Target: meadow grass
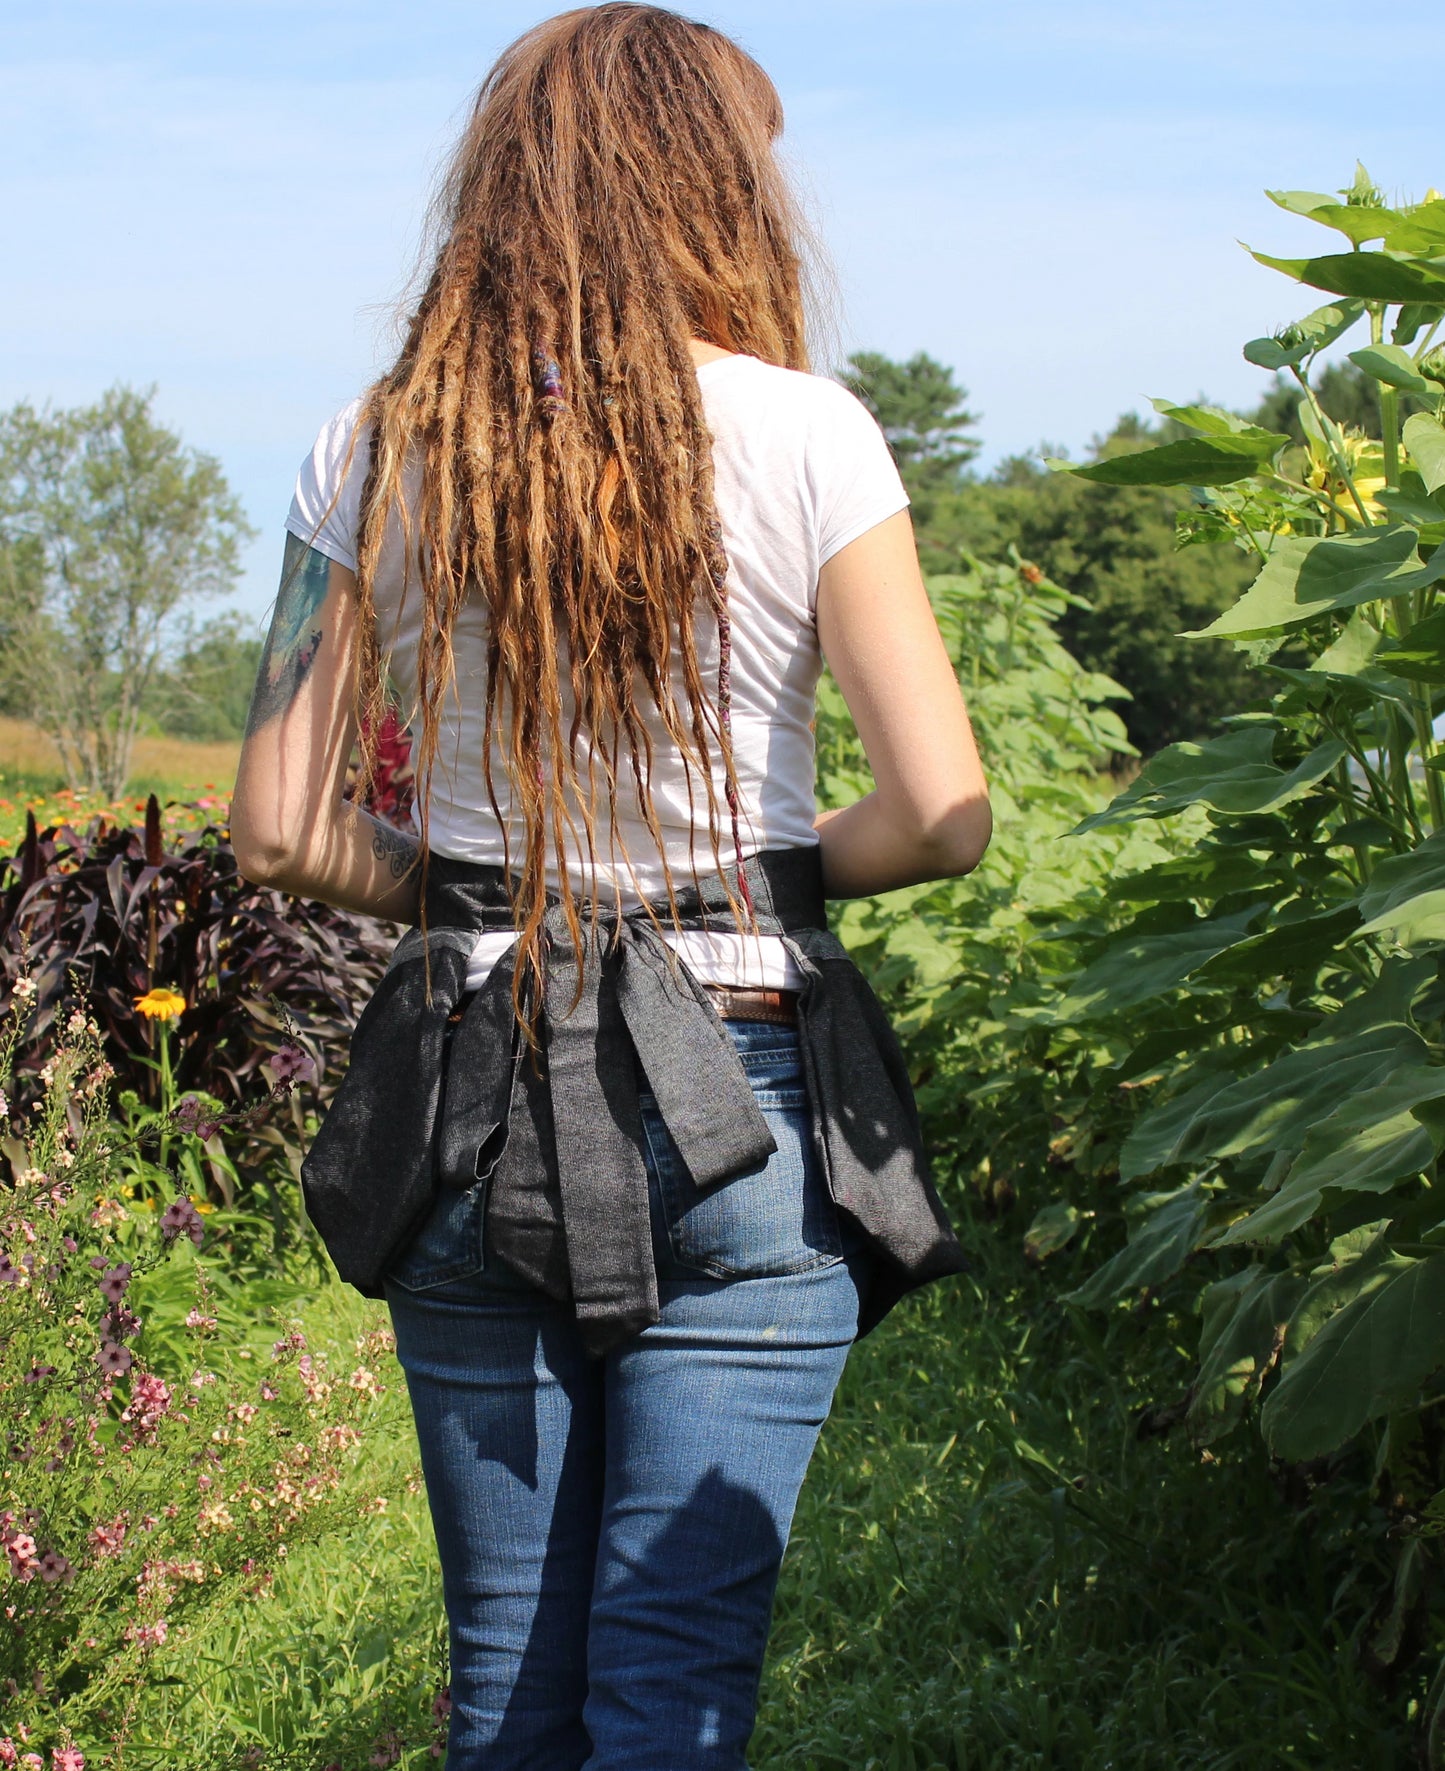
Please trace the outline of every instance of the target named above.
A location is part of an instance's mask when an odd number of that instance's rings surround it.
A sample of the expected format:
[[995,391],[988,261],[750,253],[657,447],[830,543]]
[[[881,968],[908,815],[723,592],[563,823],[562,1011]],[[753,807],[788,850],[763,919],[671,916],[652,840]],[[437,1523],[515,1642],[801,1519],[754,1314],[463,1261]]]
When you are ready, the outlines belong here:
[[1015,1771],[1145,1771],[1306,1766],[1331,1771],[1402,1766],[1411,1756],[1397,1709],[1365,1679],[1343,1639],[1351,1555],[1313,1513],[1291,1511],[1252,1439],[1218,1462],[1206,1462],[1181,1436],[1141,1441],[1117,1353],[1081,1336],[1057,1301],[1057,1278],[1029,1270],[1017,1253],[1017,1237],[980,1224],[966,1232],[974,1272],[911,1300],[855,1351],[803,1495],[780,1589],[754,1764],[823,1771]]
[[[1343,1637],[1361,1602],[1347,1582],[1362,1546],[1346,1546],[1317,1511],[1293,1511],[1242,1434],[1234,1461],[1209,1465],[1180,1438],[1140,1442],[1112,1352],[1081,1338],[1054,1299],[1056,1282],[1025,1267],[1012,1235],[980,1223],[965,1232],[975,1269],[906,1303],[854,1352],[808,1479],[783,1572],[751,1763],[807,1771],[1162,1771],[1219,1771],[1306,1766],[1315,1771],[1381,1771],[1410,1762],[1402,1698],[1369,1684]],[[194,1767],[257,1764],[364,1771],[371,1764],[434,1765],[429,1707],[441,1675],[440,1593],[401,1377],[393,1371],[386,1432],[368,1444],[368,1469],[385,1472],[387,1511],[359,1522],[350,1540],[303,1547],[287,1562],[270,1597],[216,1621],[184,1653],[193,1677],[149,1692],[135,1739],[137,1765],[170,1765],[183,1744]],[[339,1286],[323,1291],[309,1313],[312,1338],[342,1340],[376,1320],[375,1310]]]
[[[34,810],[39,826],[64,821],[83,823],[98,813],[120,822],[135,822],[143,813],[147,795],[154,792],[161,803],[209,800],[202,812],[227,806],[234,782],[240,747],[238,742],[200,743],[158,735],[140,736],[135,743],[126,794],[117,800],[69,792],[55,746],[36,726],[0,715],[0,845],[13,849],[23,835],[27,809]],[[171,826],[197,822],[193,813],[182,819],[170,818]]]
[[[340,1763],[345,1771],[368,1771],[372,1763],[436,1764],[428,1749],[438,1738],[431,1706],[445,1679],[444,1622],[434,1550],[402,1374],[393,1361],[383,1371],[383,1407],[367,1436],[357,1471],[357,1486],[380,1483],[385,1509],[359,1512],[351,1531],[297,1546],[278,1567],[271,1589],[249,1603],[232,1605],[169,1640],[164,1659],[157,1657],[125,1742],[124,1764],[156,1771],[231,1771],[232,1767],[316,1768]],[[302,1309],[283,1306],[274,1323],[257,1319],[247,1340],[259,1348],[285,1325],[302,1324],[311,1351],[325,1353],[339,1373],[356,1362],[350,1351],[358,1336],[387,1324],[385,1308],[364,1300],[338,1282],[325,1287]],[[413,1746],[398,1759],[373,1757],[390,1732],[399,1729]]]

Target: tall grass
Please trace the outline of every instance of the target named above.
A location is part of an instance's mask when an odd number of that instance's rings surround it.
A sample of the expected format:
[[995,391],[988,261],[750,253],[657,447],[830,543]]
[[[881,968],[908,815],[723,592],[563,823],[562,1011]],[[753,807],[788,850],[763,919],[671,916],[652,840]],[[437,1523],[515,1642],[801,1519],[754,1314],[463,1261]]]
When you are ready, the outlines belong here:
[[[1225,1469],[1171,1438],[1141,1440],[1117,1379],[1120,1348],[1088,1347],[1000,1232],[979,1223],[967,1231],[974,1272],[907,1303],[853,1354],[801,1501],[780,1589],[752,1764],[810,1771],[1228,1771],[1304,1765],[1314,1771],[1382,1771],[1411,1762],[1400,1696],[1375,1689],[1333,1619],[1350,1611],[1350,1575],[1373,1551],[1330,1518],[1327,1500],[1283,1493],[1253,1449]],[[193,1679],[151,1692],[136,1739],[136,1766],[275,1766],[364,1771],[373,1763],[432,1766],[430,1704],[440,1676],[440,1590],[400,1374],[393,1371],[388,1431],[370,1447],[369,1469],[385,1474],[387,1511],[358,1522],[352,1541],[300,1551],[265,1599],[222,1621],[186,1649]],[[370,1321],[372,1309],[336,1286],[312,1307],[309,1334],[342,1340]]]
[[[381,1420],[368,1439],[363,1462],[369,1480],[380,1482],[385,1509],[358,1515],[350,1537],[306,1544],[287,1558],[268,1595],[207,1621],[168,1662],[187,1671],[150,1684],[128,1743],[124,1764],[148,1771],[229,1771],[233,1767],[318,1771],[337,1763],[346,1771],[368,1771],[372,1764],[436,1765],[430,1749],[439,1736],[431,1705],[446,1678],[444,1624],[435,1556],[402,1374],[394,1362],[381,1374],[387,1386]],[[311,1347],[345,1349],[361,1334],[386,1323],[386,1312],[337,1283],[323,1290],[300,1318]]]
[[1335,1526],[1320,1500],[1299,1508],[1274,1483],[1263,1455],[1248,1450],[1229,1468],[1203,1461],[1182,1439],[1141,1438],[1119,1381],[1119,1349],[1084,1342],[1042,1281],[987,1224],[967,1231],[973,1274],[912,1301],[855,1351],[804,1492],[780,1591],[754,1764],[823,1771],[1022,1771],[1201,1771],[1305,1765],[1317,1771],[1382,1771],[1411,1761],[1402,1711],[1370,1684],[1334,1621],[1371,1550]]
[[238,742],[199,743],[160,735],[142,736],[136,740],[126,794],[118,801],[67,791],[61,761],[50,739],[34,725],[0,714],[0,844],[13,845],[24,831],[27,810],[33,810],[40,825],[61,820],[84,820],[98,812],[121,821],[133,821],[151,792],[162,802],[210,799],[220,806],[228,801],[234,782],[240,747]]

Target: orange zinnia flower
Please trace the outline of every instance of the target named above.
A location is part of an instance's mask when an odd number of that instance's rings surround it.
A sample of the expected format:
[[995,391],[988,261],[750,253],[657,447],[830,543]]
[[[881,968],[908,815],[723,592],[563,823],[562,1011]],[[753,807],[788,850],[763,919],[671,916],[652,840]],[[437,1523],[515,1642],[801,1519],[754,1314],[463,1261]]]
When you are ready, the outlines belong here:
[[165,1021],[178,1016],[186,1010],[187,1005],[183,996],[167,987],[157,987],[134,999],[135,1009],[147,1018]]

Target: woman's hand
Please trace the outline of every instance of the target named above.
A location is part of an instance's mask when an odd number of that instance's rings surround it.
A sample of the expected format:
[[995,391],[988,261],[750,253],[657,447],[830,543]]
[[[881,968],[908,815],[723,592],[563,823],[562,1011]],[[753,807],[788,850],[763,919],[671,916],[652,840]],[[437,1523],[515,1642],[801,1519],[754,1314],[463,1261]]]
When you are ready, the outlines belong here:
[[968,872],[979,863],[993,829],[986,783],[960,690],[922,582],[909,514],[903,510],[846,545],[824,565],[818,579],[817,622],[821,647],[854,718],[877,787],[851,806],[821,814],[817,820],[826,893],[833,898],[855,897]]
[[405,922],[417,921],[419,847],[411,836],[357,809],[342,797],[356,731],[354,712],[356,599],[353,573],[288,533],[280,589],[253,696],[231,809],[231,839],[241,873],[249,880],[358,911]]

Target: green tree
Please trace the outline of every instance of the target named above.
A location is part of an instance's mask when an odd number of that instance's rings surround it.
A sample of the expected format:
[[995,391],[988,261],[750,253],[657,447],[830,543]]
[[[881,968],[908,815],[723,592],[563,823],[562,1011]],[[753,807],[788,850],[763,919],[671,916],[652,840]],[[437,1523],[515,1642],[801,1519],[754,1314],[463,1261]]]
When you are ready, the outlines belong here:
[[[841,377],[881,423],[909,492],[921,564],[927,574],[955,573],[967,555],[999,559],[1012,544],[1056,582],[1088,600],[1089,610],[1069,609],[1059,623],[1060,637],[1083,665],[1118,681],[1133,697],[1122,710],[1131,743],[1144,753],[1208,731],[1217,719],[1248,704],[1252,691],[1243,659],[1224,648],[1198,648],[1178,636],[1205,624],[1239,596],[1250,574],[1246,561],[1224,549],[1176,547],[1175,518],[1190,506],[1184,491],[1122,488],[1093,491],[1023,455],[1006,460],[983,482],[969,471],[979,447],[965,391],[950,368],[921,352],[900,363],[875,352],[857,352]],[[1144,421],[1129,413],[1092,446],[1096,457],[1169,439],[1180,427]]]
[[[1146,755],[1174,741],[1205,735],[1222,716],[1241,710],[1259,693],[1242,655],[1225,646],[1203,647],[1179,636],[1205,625],[1240,596],[1251,576],[1250,562],[1235,548],[1176,547],[1175,519],[1190,506],[1186,492],[1172,488],[1092,487],[1066,474],[1054,474],[1028,456],[1003,461],[989,480],[964,488],[949,514],[948,542],[995,558],[1011,543],[1055,581],[1087,600],[1089,608],[1064,611],[1057,631],[1079,662],[1120,682],[1132,698],[1120,708],[1132,743]],[[1160,442],[1161,433],[1130,413],[1092,447],[1095,459]]]
[[161,679],[155,699],[155,720],[160,729],[173,736],[208,742],[242,737],[262,651],[263,640],[252,631],[255,624],[230,611],[203,624],[189,639]]
[[124,790],[134,738],[146,711],[153,711],[163,658],[182,640],[195,603],[233,590],[239,569],[239,548],[252,532],[215,459],[187,448],[152,416],[153,393],[116,386],[91,407],[37,410],[24,401],[0,416],[0,667],[11,706],[34,720],[55,742],[70,786],[118,796]]
[[23,640],[33,622],[38,605],[43,577],[43,558],[41,549],[33,537],[24,535],[11,539],[0,528],[0,713],[24,715],[29,705],[22,674],[6,666],[9,661],[23,659]]
[[957,571],[965,542],[957,523],[957,497],[970,478],[969,467],[981,445],[970,433],[979,421],[967,408],[967,390],[958,383],[954,371],[922,351],[902,363],[870,350],[852,355],[839,377],[876,417],[889,443],[912,502],[912,513],[923,569],[931,574]]
[[882,427],[910,493],[948,491],[962,485],[968,465],[978,453],[980,442],[968,433],[978,424],[977,416],[966,409],[967,390],[959,385],[952,370],[922,351],[902,363],[876,352],[860,351],[850,356],[839,379],[864,403]]

